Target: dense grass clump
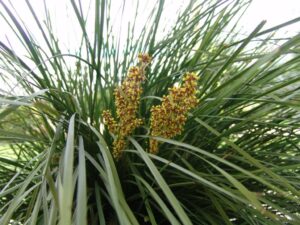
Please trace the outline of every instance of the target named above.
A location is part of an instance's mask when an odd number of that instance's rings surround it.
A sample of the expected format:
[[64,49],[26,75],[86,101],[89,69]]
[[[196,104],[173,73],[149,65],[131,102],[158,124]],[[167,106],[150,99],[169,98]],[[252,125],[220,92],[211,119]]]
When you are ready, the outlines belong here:
[[[192,0],[184,3],[174,23],[166,23],[165,19],[169,12],[167,0],[151,1],[142,11],[138,1],[92,0],[89,9],[80,1],[71,0],[67,2],[68,15],[73,19],[72,25],[78,37],[78,42],[68,47],[61,41],[66,34],[60,36],[56,31],[53,17],[45,1],[44,13],[28,0],[24,1],[24,10],[30,15],[31,21],[24,21],[9,0],[0,0],[1,23],[10,27],[13,33],[9,40],[0,40],[0,66],[2,82],[0,102],[0,224],[79,225],[109,225],[168,224],[177,225],[240,224],[265,225],[300,224],[300,180],[299,176],[300,140],[299,88],[300,84],[300,35],[283,39],[274,33],[280,29],[299,22],[300,18],[285,22],[273,28],[263,29],[265,22],[260,23],[247,37],[236,35],[238,19],[249,5],[248,0]],[[120,3],[120,10],[115,18],[112,6]]]

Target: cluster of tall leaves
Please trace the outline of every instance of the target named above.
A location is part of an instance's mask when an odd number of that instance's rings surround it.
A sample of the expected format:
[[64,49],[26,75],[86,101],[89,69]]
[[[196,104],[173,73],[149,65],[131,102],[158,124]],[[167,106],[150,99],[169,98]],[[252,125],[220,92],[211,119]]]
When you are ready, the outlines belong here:
[[[26,9],[33,21],[30,25],[24,21],[14,6],[15,2],[7,0],[0,0],[0,12],[3,22],[13,30],[15,43],[0,39],[0,60],[2,81],[10,91],[1,90],[0,137],[0,224],[80,225],[109,224],[133,225],[142,224],[188,224],[300,224],[300,180],[299,176],[300,160],[299,127],[300,81],[300,35],[280,39],[273,33],[282,28],[300,22],[300,17],[265,30],[263,21],[247,36],[236,35],[237,21],[251,2],[245,0],[191,0],[183,5],[174,23],[164,23],[169,8],[166,0],[150,1],[146,11],[142,11],[138,1],[122,1],[119,15],[120,24],[112,20],[112,9],[117,0],[92,0],[88,11],[80,0],[69,0],[67,4],[71,9],[73,20],[72,26],[79,30],[80,41],[76,49],[65,49],[52,25],[52,17],[44,0],[44,18],[40,18],[38,9],[30,0],[26,0]],[[154,60],[148,68],[139,113],[145,122],[128,140],[129,144],[120,160],[113,160],[111,149],[113,138],[102,124],[101,112],[106,109],[115,112],[113,92],[123,79],[129,67],[135,64],[139,52],[149,53]],[[180,81],[186,71],[196,72],[199,76],[199,104],[190,114],[183,133],[172,139],[154,137],[161,143],[158,155],[149,154],[148,149],[150,107],[160,103],[160,98],[167,93],[169,88]],[[123,16],[129,8],[132,17]],[[19,52],[17,45],[23,48],[25,55]],[[144,22],[142,28],[138,29],[140,22]]]

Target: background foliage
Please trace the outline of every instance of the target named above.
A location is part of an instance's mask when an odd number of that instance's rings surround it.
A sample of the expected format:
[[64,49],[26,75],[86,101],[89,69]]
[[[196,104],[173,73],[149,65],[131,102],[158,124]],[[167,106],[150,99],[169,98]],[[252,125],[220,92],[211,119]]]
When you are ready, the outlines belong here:
[[[0,224],[16,223],[27,224],[101,224],[173,224],[299,224],[299,183],[299,139],[300,35],[287,38],[279,38],[273,33],[285,26],[298,22],[300,17],[266,30],[262,21],[247,37],[236,35],[236,22],[248,5],[250,1],[234,0],[192,0],[182,7],[176,21],[171,24],[162,22],[167,10],[164,0],[155,2],[145,11],[140,11],[139,2],[134,2],[134,7],[123,0],[120,15],[121,24],[114,23],[111,16],[111,7],[116,1],[92,0],[90,11],[82,7],[81,1],[72,0],[68,2],[76,22],[71,25],[80,29],[80,43],[76,49],[65,50],[52,27],[52,20],[45,1],[44,18],[37,16],[38,9],[28,0],[26,4],[39,33],[32,32],[14,8],[12,2],[1,0],[0,12],[4,22],[10,26],[26,54],[19,54],[13,44],[0,39],[0,60],[2,81],[13,89],[13,83],[17,81],[21,95],[1,91],[0,130]],[[148,52],[154,59],[148,70],[139,113],[144,119],[145,125],[128,138],[129,145],[120,161],[112,159],[111,148],[113,139],[102,124],[101,113],[105,108],[115,112],[113,91],[120,83],[129,67],[136,63],[139,52]],[[161,103],[159,98],[166,94],[169,87],[181,80],[183,73],[194,70],[199,76],[199,104],[190,114],[183,133],[172,140],[156,137],[161,142],[159,154],[154,155],[147,153],[150,110],[150,106]],[[135,30],[141,21],[146,21],[141,30]],[[130,8],[132,17],[121,16]]]

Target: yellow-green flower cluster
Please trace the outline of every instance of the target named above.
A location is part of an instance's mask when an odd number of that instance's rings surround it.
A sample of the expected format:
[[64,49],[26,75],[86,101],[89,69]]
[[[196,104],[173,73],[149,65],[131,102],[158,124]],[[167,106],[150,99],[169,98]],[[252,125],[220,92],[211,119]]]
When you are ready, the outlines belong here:
[[[187,115],[188,111],[195,107],[198,102],[197,96],[196,98],[198,76],[194,73],[186,73],[183,79],[183,83],[181,87],[175,87],[169,88],[169,94],[163,97],[161,105],[153,106],[151,109],[151,117],[150,122],[151,136],[158,136],[166,138],[171,138],[181,133],[183,129],[185,123],[187,119]],[[150,138],[150,153],[156,154],[158,151],[158,141]]]
[[106,110],[103,112],[102,116],[104,120],[104,124],[107,125],[109,131],[115,135],[116,137],[113,144],[113,155],[116,159],[120,158],[122,152],[126,145],[125,138],[133,132],[136,128],[142,124],[142,119],[137,118],[137,113],[140,101],[140,97],[142,92],[142,83],[145,79],[145,74],[144,76],[146,66],[150,63],[151,57],[147,54],[138,54],[139,62],[138,66],[132,67],[129,70],[127,76],[120,86],[115,89],[114,93],[116,109],[118,124],[112,116],[110,112]]

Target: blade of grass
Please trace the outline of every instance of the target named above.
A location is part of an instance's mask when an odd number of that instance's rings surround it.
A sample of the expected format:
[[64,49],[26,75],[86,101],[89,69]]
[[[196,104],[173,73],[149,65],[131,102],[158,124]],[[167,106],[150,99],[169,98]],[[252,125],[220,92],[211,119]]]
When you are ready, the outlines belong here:
[[75,113],[71,118],[69,124],[67,139],[64,155],[63,172],[63,176],[61,180],[62,185],[59,190],[60,194],[60,205],[59,209],[60,215],[60,225],[71,225],[72,223],[72,209],[73,203],[72,205],[73,199],[73,171],[74,155],[74,151],[75,145],[74,147],[75,125],[75,115],[76,117]]
[[165,181],[153,162],[152,161],[147,154],[138,143],[137,141],[132,138],[129,138],[129,139],[135,147],[146,164],[163,192],[167,198],[170,204],[171,204],[177,215],[180,219],[182,223],[187,225],[191,225],[192,223],[187,215],[184,211],[181,205]]
[[78,225],[86,225],[87,223],[87,199],[86,174],[85,155],[84,144],[82,136],[80,136],[79,139],[79,160],[78,171],[77,194],[77,203],[76,224]]

